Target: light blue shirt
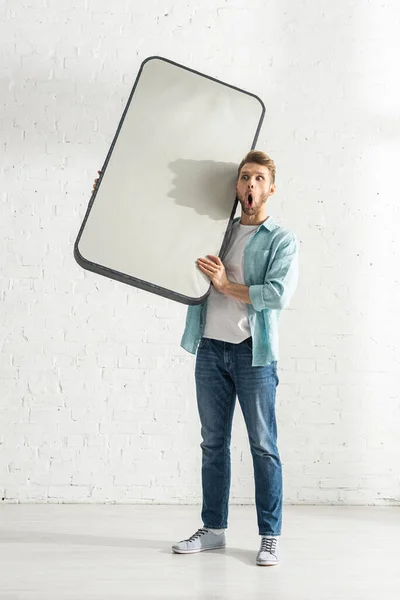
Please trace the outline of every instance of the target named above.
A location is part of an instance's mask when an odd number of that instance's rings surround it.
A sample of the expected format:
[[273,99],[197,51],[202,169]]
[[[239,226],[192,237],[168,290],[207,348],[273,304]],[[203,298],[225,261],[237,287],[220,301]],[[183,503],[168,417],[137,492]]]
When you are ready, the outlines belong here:
[[[294,233],[276,224],[270,216],[257,228],[244,247],[243,268],[245,285],[249,287],[249,294],[252,304],[247,304],[249,322],[253,345],[252,366],[263,366],[279,359],[279,337],[278,324],[281,310],[289,305],[298,282],[299,269],[298,262],[298,242]],[[180,346],[194,355],[204,332],[207,308],[207,299],[201,304],[188,307],[185,327]],[[238,221],[239,217],[234,220],[232,224]]]

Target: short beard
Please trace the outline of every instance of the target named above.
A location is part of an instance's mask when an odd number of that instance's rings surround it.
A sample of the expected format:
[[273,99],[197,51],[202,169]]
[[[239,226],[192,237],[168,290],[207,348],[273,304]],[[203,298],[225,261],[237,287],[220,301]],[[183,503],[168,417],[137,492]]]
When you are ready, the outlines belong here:
[[263,204],[265,204],[266,203],[269,196],[268,197],[268,193],[261,201],[261,203],[257,209],[257,207],[254,202],[252,207],[247,208],[246,205],[246,199],[242,200],[239,196],[237,197],[241,205],[242,211],[247,215],[254,215],[258,213],[262,208]]

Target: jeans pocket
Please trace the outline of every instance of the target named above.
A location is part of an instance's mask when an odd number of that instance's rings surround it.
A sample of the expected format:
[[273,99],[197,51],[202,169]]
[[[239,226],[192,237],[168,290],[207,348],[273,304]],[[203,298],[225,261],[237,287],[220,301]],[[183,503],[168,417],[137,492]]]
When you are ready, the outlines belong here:
[[277,361],[275,361],[271,364],[273,364],[274,372],[274,373],[276,380],[277,385],[279,385],[279,378],[277,370]]
[[203,336],[200,341],[198,346],[198,350],[204,347],[207,342],[208,342],[208,338],[204,338]]
[[250,337],[244,340],[244,344],[247,348],[252,349],[253,347],[253,340],[251,336]]

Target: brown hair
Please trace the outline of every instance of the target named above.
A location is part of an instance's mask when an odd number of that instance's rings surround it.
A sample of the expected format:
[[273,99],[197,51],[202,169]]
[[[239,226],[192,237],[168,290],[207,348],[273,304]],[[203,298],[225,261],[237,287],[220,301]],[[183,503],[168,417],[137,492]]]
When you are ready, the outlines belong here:
[[274,162],[268,155],[261,151],[257,150],[252,150],[244,157],[239,166],[238,171],[238,178],[239,178],[241,170],[244,165],[248,163],[254,163],[262,165],[267,167],[270,171],[271,183],[273,184],[275,183],[276,167]]

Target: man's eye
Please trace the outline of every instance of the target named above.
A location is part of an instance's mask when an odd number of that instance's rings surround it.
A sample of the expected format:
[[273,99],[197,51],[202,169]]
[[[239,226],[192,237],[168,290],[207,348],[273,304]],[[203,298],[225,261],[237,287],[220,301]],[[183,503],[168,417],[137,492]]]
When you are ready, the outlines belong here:
[[258,176],[257,179],[263,179],[263,177],[262,176]]

